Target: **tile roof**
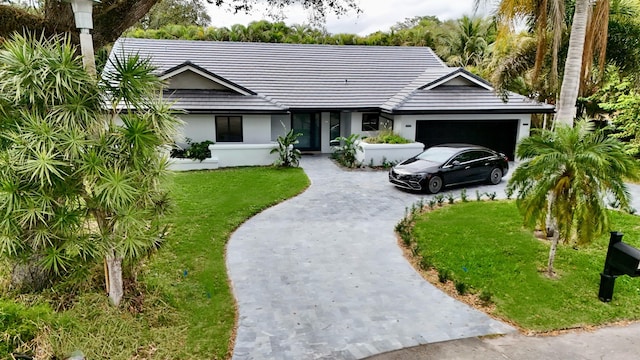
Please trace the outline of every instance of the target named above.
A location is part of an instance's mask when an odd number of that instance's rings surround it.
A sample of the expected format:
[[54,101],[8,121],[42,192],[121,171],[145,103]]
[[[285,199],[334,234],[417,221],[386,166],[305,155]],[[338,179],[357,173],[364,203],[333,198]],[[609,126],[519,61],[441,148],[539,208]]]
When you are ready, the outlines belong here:
[[407,97],[403,103],[394,108],[394,112],[405,113],[533,113],[550,113],[554,111],[555,106],[534,101],[524,96],[509,92],[507,101],[503,102],[496,93],[479,87],[463,86],[440,86],[429,90],[417,90]]
[[[182,65],[196,66],[216,78],[225,80],[257,94],[244,99],[214,92],[178,90],[172,97],[182,96],[175,106],[201,110],[209,109],[234,110],[248,109],[268,112],[288,110],[339,110],[380,109],[387,112],[418,111],[430,112],[443,110],[448,111],[458,108],[462,111],[472,110],[474,105],[480,111],[511,110],[527,112],[549,112],[549,106],[530,101],[524,101],[522,96],[513,94],[513,100],[507,105],[501,105],[501,100],[491,91],[468,86],[457,89],[447,86],[439,86],[430,90],[418,90],[426,85],[435,83],[457,72],[470,73],[458,68],[449,68],[428,47],[348,46],[326,45],[167,40],[121,38],[114,45],[111,56],[138,53],[144,57],[150,57],[159,75],[174,71]],[[109,63],[104,71],[111,70]],[[479,81],[484,81],[472,75]]]
[[173,103],[173,107],[193,113],[202,112],[214,112],[218,111],[243,113],[252,112],[262,112],[266,113],[279,112],[286,112],[287,108],[269,101],[257,95],[250,95],[246,96],[231,91],[209,90],[190,90],[181,89],[177,90],[164,90],[164,98]]

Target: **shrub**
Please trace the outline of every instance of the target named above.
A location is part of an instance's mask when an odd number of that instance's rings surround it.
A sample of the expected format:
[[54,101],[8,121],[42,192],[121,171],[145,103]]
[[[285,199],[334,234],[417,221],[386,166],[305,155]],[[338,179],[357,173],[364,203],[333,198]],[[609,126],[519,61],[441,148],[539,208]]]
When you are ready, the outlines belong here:
[[442,206],[444,202],[444,195],[440,194],[438,194],[434,196],[434,198],[436,201],[438,205],[438,206]]
[[184,158],[197,160],[202,161],[206,159],[211,157],[211,153],[209,149],[209,145],[215,144],[213,141],[207,140],[200,142],[192,142],[192,139],[186,137],[186,141],[189,147],[185,149],[173,149],[171,152],[171,157],[178,158]]
[[460,197],[462,202],[468,202],[468,198],[467,191],[466,189],[462,189],[460,195]]
[[438,272],[438,280],[439,282],[444,284],[445,283],[449,280],[451,279],[451,271],[447,269],[440,269]]
[[335,147],[332,157],[342,165],[351,168],[357,167],[359,165],[357,161],[356,156],[357,152],[362,150],[362,147],[358,143],[360,136],[357,134],[352,134],[347,137],[339,137],[335,139],[339,141],[343,144],[342,145]]
[[482,290],[482,291],[479,296],[479,299],[486,305],[490,304],[492,302],[492,298],[493,294],[490,291],[486,290]]
[[468,290],[467,286],[464,282],[460,281],[455,281],[455,288],[459,295],[464,295],[466,294]]
[[402,144],[411,143],[411,141],[394,132],[391,130],[381,130],[376,136],[364,138],[363,141],[368,143],[375,144]]
[[423,270],[427,270],[433,267],[433,264],[431,260],[428,256],[423,255],[420,261],[420,266]]
[[455,201],[455,195],[452,193],[447,193],[446,196],[446,198],[449,204],[453,204]]
[[428,201],[428,205],[430,209],[432,209],[436,206],[436,202],[437,203],[435,199],[431,199]]
[[493,201],[495,200],[497,195],[496,192],[487,193],[489,192],[485,193],[489,199],[489,200]]
[[482,199],[482,193],[480,193],[477,189],[476,191],[476,199],[477,201],[481,201]]

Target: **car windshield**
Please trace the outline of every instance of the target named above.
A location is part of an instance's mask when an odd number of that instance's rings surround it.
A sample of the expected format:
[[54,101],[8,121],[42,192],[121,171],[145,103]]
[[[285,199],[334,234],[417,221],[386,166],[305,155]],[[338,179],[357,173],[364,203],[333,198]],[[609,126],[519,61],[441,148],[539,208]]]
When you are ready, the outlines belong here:
[[416,158],[420,159],[434,162],[443,163],[456,153],[459,149],[450,148],[442,147],[432,147],[419,154]]

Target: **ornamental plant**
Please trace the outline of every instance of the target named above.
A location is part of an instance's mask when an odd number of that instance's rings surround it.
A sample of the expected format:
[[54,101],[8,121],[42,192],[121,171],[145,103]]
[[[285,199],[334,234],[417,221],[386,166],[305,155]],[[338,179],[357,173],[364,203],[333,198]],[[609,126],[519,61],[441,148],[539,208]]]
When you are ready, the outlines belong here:
[[88,265],[104,260],[106,287],[112,302],[117,306],[123,295],[122,267],[134,263],[158,244],[165,232],[163,219],[169,204],[164,180],[168,173],[166,155],[181,123],[171,112],[169,105],[160,100],[161,81],[152,74],[153,69],[148,61],[136,55],[122,59],[116,58],[107,65],[109,69],[101,79],[94,78],[83,69],[82,61],[68,39],[57,37],[47,40],[17,35],[5,42],[0,50],[0,241],[0,255],[15,262],[38,268],[52,281],[83,273]]

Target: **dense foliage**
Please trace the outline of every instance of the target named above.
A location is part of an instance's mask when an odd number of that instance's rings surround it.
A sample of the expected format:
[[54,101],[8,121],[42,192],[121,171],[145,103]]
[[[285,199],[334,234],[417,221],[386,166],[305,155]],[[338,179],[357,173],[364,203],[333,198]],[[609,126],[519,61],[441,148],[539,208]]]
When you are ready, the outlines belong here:
[[72,275],[82,276],[88,269],[87,265],[104,257],[107,266],[106,283],[114,304],[118,303],[122,295],[122,260],[135,260],[156,246],[164,234],[162,218],[169,207],[167,192],[163,180],[167,172],[167,153],[180,122],[158,98],[162,83],[153,74],[149,62],[136,56],[114,61],[110,72],[99,83],[86,72],[69,41],[58,38],[50,40],[37,40],[27,37],[18,36],[5,42],[0,54],[0,125],[2,129],[0,150],[0,254],[26,266],[40,269],[49,277],[67,278]]

